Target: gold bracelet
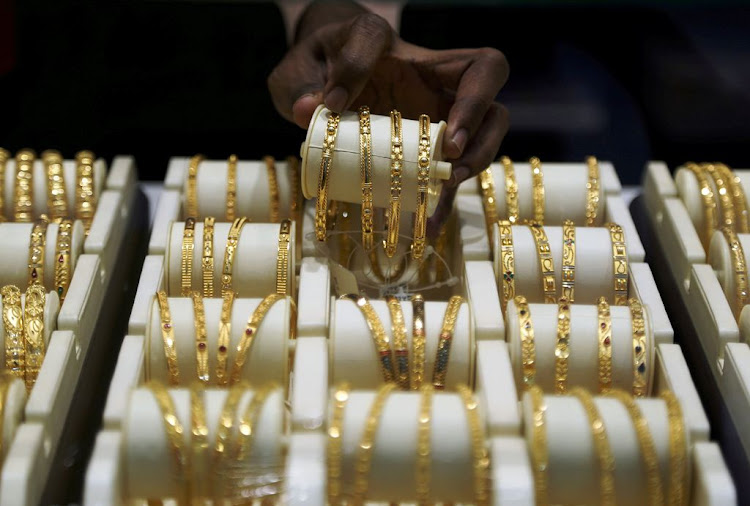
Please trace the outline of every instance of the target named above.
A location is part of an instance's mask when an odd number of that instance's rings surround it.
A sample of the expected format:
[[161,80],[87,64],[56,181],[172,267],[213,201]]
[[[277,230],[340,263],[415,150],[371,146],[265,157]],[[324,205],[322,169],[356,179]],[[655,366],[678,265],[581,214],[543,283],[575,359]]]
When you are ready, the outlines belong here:
[[18,287],[11,285],[5,285],[0,291],[2,296],[3,312],[3,323],[5,334],[5,369],[20,379],[24,380],[25,362],[25,344],[23,318],[23,310],[21,304],[21,293]]
[[359,296],[355,294],[347,294],[340,297],[343,299],[349,299],[359,308],[365,319],[374,343],[384,382],[390,383],[395,381],[395,376],[393,354],[390,341],[380,319],[366,296]]
[[702,244],[707,252],[714,231],[718,225],[717,205],[712,187],[702,169],[695,163],[689,162],[685,164],[685,168],[691,171],[697,180],[703,204],[704,234],[702,238]]
[[643,307],[638,299],[632,298],[628,300],[631,316],[632,339],[634,376],[633,383],[633,395],[639,397],[647,395],[649,383],[648,378],[649,373],[647,365],[648,355],[648,349]]
[[402,390],[410,390],[410,385],[409,350],[404,317],[400,301],[395,297],[391,295],[385,297],[389,311],[391,320],[392,338],[395,360],[395,364],[396,382]]
[[536,365],[535,352],[535,341],[534,330],[529,306],[526,298],[521,295],[517,295],[514,300],[518,317],[521,343],[522,376],[524,388],[528,388],[535,384]]
[[[237,435],[237,440],[234,445],[234,460],[239,464],[244,463],[248,456],[251,452],[257,430],[257,425],[263,408],[268,398],[279,386],[275,383],[271,382],[255,390],[253,397],[239,420]],[[232,494],[232,496],[237,496],[237,494]]]
[[235,350],[235,357],[230,380],[232,384],[239,382],[242,374],[242,370],[245,364],[247,357],[254,342],[260,326],[270,309],[279,301],[286,299],[286,295],[272,294],[263,298],[252,314],[246,325],[243,335]]
[[730,170],[729,167],[722,163],[716,163],[715,165],[722,174],[732,194],[733,204],[735,211],[735,228],[738,233],[746,233],[750,232],[750,226],[748,222],[748,211],[746,198],[742,184],[741,179]]
[[223,300],[220,318],[219,333],[217,353],[217,362],[216,371],[217,385],[225,387],[228,383],[227,365],[228,357],[228,352],[231,341],[231,320],[233,307],[235,296],[234,292],[229,291],[222,295]]
[[33,201],[33,171],[36,155],[34,151],[30,149],[24,149],[16,153],[16,186],[15,186],[13,207],[14,211],[14,221],[19,222],[31,222],[34,220]]
[[190,158],[188,166],[186,198],[186,216],[196,217],[200,216],[198,207],[197,190],[197,177],[198,169],[204,158],[202,155],[198,154]]
[[614,223],[609,223],[605,226],[609,229],[612,248],[613,262],[614,292],[614,305],[623,305],[627,304],[628,296],[628,279],[629,275],[628,266],[628,260],[623,229],[618,225]]
[[28,287],[37,284],[44,285],[44,272],[45,258],[46,236],[47,228],[49,223],[45,214],[40,219],[35,222],[32,228],[30,239],[30,245],[28,261]]
[[203,298],[199,291],[194,291],[189,294],[193,303],[196,351],[197,374],[198,380],[206,384],[209,382],[209,376],[207,338],[205,311]]
[[586,225],[590,227],[595,226],[598,212],[600,197],[600,172],[597,158],[593,156],[589,156],[585,159],[588,167],[588,180],[586,185],[587,191],[587,197],[585,213],[586,217]]
[[342,448],[343,444],[342,439],[344,416],[344,412],[349,396],[350,387],[348,383],[342,383],[336,390],[333,396],[333,407],[331,413],[331,420],[327,429],[328,438],[326,450],[327,470],[327,487],[328,503],[332,506],[338,506],[341,502]]
[[327,124],[326,132],[324,136],[318,180],[318,196],[316,204],[315,223],[315,227],[316,239],[321,242],[326,240],[326,222],[328,207],[328,190],[331,168],[335,151],[335,144],[340,117],[338,113],[330,112]]
[[489,504],[489,477],[490,457],[485,445],[485,437],[480,416],[477,402],[468,386],[461,384],[456,387],[464,403],[471,437],[474,477],[474,493],[475,497],[474,504],[478,505],[485,505]]
[[538,222],[535,221],[528,223],[536,244],[542,277],[542,286],[544,294],[544,303],[556,303],[557,299],[556,292],[556,286],[554,262],[546,233],[543,226]]
[[411,297],[412,307],[412,354],[411,387],[413,391],[421,388],[423,382],[425,366],[425,341],[426,337],[425,316],[425,308],[424,299],[421,294],[416,294]]
[[25,294],[24,313],[25,362],[25,380],[27,392],[30,392],[35,383],[43,362],[45,355],[44,324],[44,312],[46,301],[46,292],[42,285],[36,284],[28,287]]
[[549,462],[549,452],[547,438],[547,431],[545,426],[546,420],[546,413],[547,407],[544,398],[543,392],[539,386],[535,385],[529,388],[528,393],[533,410],[532,419],[530,451],[535,485],[535,494],[536,504],[540,505],[544,505],[548,504],[548,495],[547,470]]
[[263,160],[264,160],[266,167],[269,190],[269,221],[272,223],[279,223],[280,219],[280,203],[279,188],[274,156],[265,156]]
[[195,217],[187,217],[184,223],[184,225],[181,254],[181,297],[189,297],[192,290],[192,279],[193,263],[194,243]]
[[209,298],[214,298],[214,232],[215,217],[206,217],[204,221],[203,238],[202,270],[203,290],[203,296]]
[[288,168],[290,172],[291,186],[291,197],[290,212],[291,218],[296,224],[296,229],[295,239],[297,260],[301,259],[303,233],[302,235],[302,213],[303,201],[301,193],[301,177],[299,169],[299,160],[294,156],[290,156],[286,159]]
[[278,245],[276,269],[276,281],[275,290],[277,294],[284,295],[290,295],[287,279],[289,274],[291,235],[291,221],[285,218],[280,225],[278,240]]
[[558,302],[557,331],[557,336],[555,348],[555,390],[557,394],[564,394],[567,390],[568,360],[570,353],[570,307],[568,301],[561,297]]
[[95,160],[94,155],[91,151],[83,150],[76,153],[76,174],[77,180],[75,200],[75,217],[82,221],[86,235],[88,235],[94,216],[97,204],[94,181],[94,166]]
[[700,167],[710,175],[716,186],[719,205],[720,218],[719,222],[721,226],[729,227],[734,229],[735,217],[733,200],[731,190],[725,177],[725,173],[710,163],[703,163]]
[[614,389],[608,393],[609,396],[619,400],[626,408],[633,422],[639,444],[640,452],[643,458],[643,465],[644,476],[646,480],[649,500],[650,504],[664,504],[663,490],[658,458],[652,435],[647,424],[647,421],[633,397],[623,391],[618,389]]
[[384,242],[384,246],[387,258],[391,258],[395,255],[399,237],[400,215],[401,213],[400,204],[402,185],[401,179],[403,164],[403,154],[402,121],[401,114],[396,110],[392,110],[390,114],[391,120],[390,191],[390,197],[389,206],[387,214],[387,225],[386,238]]
[[5,200],[4,196],[5,188],[5,177],[7,162],[11,155],[8,151],[3,148],[0,148],[0,223],[7,221],[5,215]]
[[235,253],[238,246],[242,229],[248,218],[242,217],[234,220],[228,234],[225,252],[223,262],[223,267],[221,279],[221,286],[222,296],[228,292],[233,290],[233,266]]
[[431,460],[431,424],[432,408],[434,389],[431,384],[425,384],[420,387],[421,397],[419,411],[417,435],[416,482],[415,488],[417,499],[417,504],[422,505],[430,504]]
[[209,446],[208,437],[208,431],[204,401],[204,391],[201,384],[197,384],[192,386],[190,390],[191,414],[191,444],[192,452],[190,457],[193,464],[191,467],[193,473],[190,478],[191,486],[191,498],[194,503],[198,500],[206,500],[210,495],[206,492],[207,486],[207,481],[202,472],[203,463]]
[[598,336],[598,371],[599,393],[607,393],[612,387],[612,350],[611,346],[612,330],[610,307],[607,301],[606,297],[599,297],[597,304],[598,318],[597,326]]
[[376,433],[382,412],[389,396],[396,387],[396,383],[386,383],[379,388],[369,411],[357,450],[357,461],[354,468],[355,474],[352,498],[352,504],[362,505],[367,494],[369,486],[368,479],[371,465],[371,461],[376,437]]
[[516,178],[514,166],[510,158],[506,156],[500,157],[504,168],[505,176],[505,187],[506,193],[505,197],[506,203],[506,213],[508,217],[508,221],[512,224],[517,224],[519,220],[518,186]]
[[747,268],[743,248],[736,233],[731,229],[727,227],[723,227],[722,232],[729,246],[732,259],[735,287],[735,306],[733,310],[735,317],[738,321],[743,308],[748,302],[748,283]]
[[176,350],[176,345],[172,320],[168,299],[165,291],[157,291],[157,298],[160,312],[161,330],[164,350],[169,376],[169,384],[173,386],[179,385],[180,381]]
[[69,215],[66,194],[63,159],[60,153],[55,150],[45,150],[41,155],[47,174],[47,205],[49,216],[52,222],[57,223],[61,220]]
[[420,135],[418,159],[417,186],[417,203],[414,221],[414,236],[411,251],[411,255],[414,260],[418,260],[422,258],[425,250],[426,242],[427,208],[429,184],[431,142],[430,133],[430,119],[428,115],[422,114],[419,119],[419,131]]
[[530,162],[532,175],[533,197],[534,221],[541,223],[544,223],[545,211],[545,192],[542,167],[538,157],[531,157]]
[[574,223],[570,220],[563,221],[563,236],[561,286],[561,295],[570,303],[574,303],[575,283],[576,246],[576,232]]
[[361,207],[362,243],[365,251],[369,251],[373,250],[374,238],[373,239],[374,223],[373,190],[372,173],[372,157],[371,124],[369,107],[363,106],[358,110],[359,122],[360,164],[361,194],[362,194]]
[[61,304],[63,303],[68,291],[70,280],[70,270],[71,248],[73,221],[68,218],[62,218],[58,223],[58,227],[55,250],[55,259],[54,282]]
[[668,492],[669,505],[681,506],[686,503],[685,491],[688,471],[687,464],[687,446],[685,426],[680,403],[675,394],[667,389],[660,394],[667,406],[669,425],[670,439],[669,443],[670,453],[670,476]]
[[498,227],[500,239],[500,271],[502,274],[502,279],[501,283],[502,289],[502,295],[501,302],[503,315],[508,303],[515,295],[515,269],[513,237],[511,222],[502,220],[498,222]]
[[441,332],[439,338],[433,374],[432,383],[435,388],[439,390],[444,390],[452,341],[454,334],[455,326],[458,316],[459,311],[463,303],[463,298],[460,296],[452,296],[449,300],[444,316]]
[[228,168],[227,171],[227,200],[225,214],[226,221],[234,221],[236,217],[236,179],[238,160],[237,156],[235,154],[231,154],[228,158],[227,163]]
[[498,222],[497,202],[496,202],[494,178],[491,166],[479,173],[478,181],[479,183],[479,189],[482,195],[482,202],[484,213],[485,223],[490,244],[492,244],[492,229],[494,224]]
[[615,463],[614,456],[609,441],[605,426],[598,409],[590,393],[586,390],[580,387],[576,387],[571,390],[571,395],[577,397],[586,412],[589,423],[592,430],[592,437],[599,467],[600,495],[600,504],[604,506],[613,506],[616,504],[615,497],[615,482],[614,477]]
[[251,386],[246,382],[241,382],[229,388],[220,416],[216,436],[213,455],[214,485],[214,505],[224,504],[224,500],[226,493],[225,477],[228,473],[226,467],[226,458],[232,454],[232,445],[231,436],[237,415],[238,406],[243,396]]

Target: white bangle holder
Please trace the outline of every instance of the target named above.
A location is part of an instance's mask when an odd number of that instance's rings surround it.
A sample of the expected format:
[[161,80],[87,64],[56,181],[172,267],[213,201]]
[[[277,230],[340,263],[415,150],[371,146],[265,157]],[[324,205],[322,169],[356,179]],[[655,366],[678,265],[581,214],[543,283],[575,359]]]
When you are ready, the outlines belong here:
[[23,381],[18,378],[14,378],[10,383],[7,388],[5,396],[2,400],[3,404],[1,413],[2,419],[2,431],[0,434],[0,439],[2,446],[0,449],[0,464],[4,463],[5,458],[14,439],[17,430],[24,418],[24,408],[26,401],[26,389]]
[[328,334],[331,296],[331,274],[327,261],[319,258],[303,258],[301,263],[299,281],[297,315],[297,338],[325,336]]
[[[457,195],[455,200],[458,213],[459,226],[463,259],[466,261],[477,261],[492,259],[491,251],[492,251],[486,223],[483,205],[481,196],[473,193],[461,193]],[[465,186],[471,183],[466,183]]]

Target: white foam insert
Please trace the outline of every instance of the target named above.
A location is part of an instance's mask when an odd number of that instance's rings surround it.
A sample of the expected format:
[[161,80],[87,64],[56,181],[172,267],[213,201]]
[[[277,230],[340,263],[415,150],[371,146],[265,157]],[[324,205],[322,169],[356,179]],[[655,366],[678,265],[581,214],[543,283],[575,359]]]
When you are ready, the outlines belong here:
[[480,412],[486,423],[488,434],[495,436],[518,436],[521,431],[521,420],[517,401],[518,397],[507,343],[500,341],[478,341],[477,345],[476,368],[476,395],[478,399]]
[[473,335],[476,341],[489,340],[505,340],[505,326],[500,304],[500,300],[491,261],[466,261],[464,275],[467,300],[471,309]]
[[102,193],[99,200],[96,213],[90,229],[83,246],[83,252],[90,254],[96,254],[100,256],[103,271],[103,277],[107,277],[106,272],[113,268],[118,258],[125,232],[124,228],[127,223],[130,210],[122,206],[125,199],[124,192],[107,190]]
[[300,270],[297,315],[297,337],[302,338],[312,336],[328,335],[331,287],[330,272],[327,260],[307,257],[302,260]]
[[715,506],[737,504],[737,493],[728,470],[721,454],[721,450],[717,444],[708,442],[695,442],[692,451],[692,458],[693,468],[691,472],[693,479],[691,505],[696,506]]
[[720,384],[721,391],[731,417],[735,422],[740,442],[745,450],[750,448],[750,427],[744,422],[748,419],[741,417],[750,415],[750,347],[744,343],[729,343],[726,347],[723,374]]
[[71,278],[68,292],[58,314],[57,326],[58,330],[72,330],[76,339],[76,354],[85,354],[87,350],[101,306],[103,302],[104,284],[107,280],[102,278],[101,265],[98,255],[83,254],[79,258],[76,270]]
[[21,379],[15,378],[8,386],[3,402],[2,417],[2,431],[0,435],[2,442],[2,447],[0,450],[0,461],[2,461],[8,453],[16,432],[24,417],[24,405],[26,401],[26,391],[24,383]]
[[122,502],[122,476],[120,463],[122,447],[122,433],[118,430],[102,430],[97,436],[86,474],[83,495],[83,504],[87,506],[98,506],[117,505]]
[[522,437],[493,437],[490,441],[490,451],[492,462],[492,467],[491,471],[493,487],[493,505],[526,506],[535,506],[535,493],[534,478],[525,441]]
[[328,406],[329,380],[329,359],[328,342],[325,337],[309,337],[299,339],[296,346],[294,363],[290,389],[291,418],[292,432],[322,432]]
[[491,244],[488,236],[483,206],[481,196],[470,194],[459,194],[456,198],[456,206],[458,210],[459,228],[463,255],[463,259],[467,261],[478,261],[491,259]]
[[43,487],[39,486],[39,481],[46,481],[52,458],[52,446],[45,444],[44,427],[39,423],[24,423],[19,426],[12,444],[3,464],[0,480],[2,484],[0,488],[0,503],[7,505],[29,505],[40,504]]
[[152,225],[148,248],[148,255],[163,255],[166,251],[169,233],[173,221],[179,220],[181,205],[181,195],[179,191],[165,189],[160,195]]
[[286,491],[283,503],[292,506],[326,506],[326,482],[327,470],[325,460],[325,456],[327,440],[325,435],[313,433],[294,433],[289,436],[289,448],[285,471]]
[[139,280],[128,324],[128,334],[146,335],[146,327],[150,317],[150,310],[154,295],[158,291],[164,289],[164,260],[162,255],[148,255],[145,259]]
[[106,429],[119,429],[126,413],[130,392],[134,388],[145,381],[145,356],[146,348],[144,335],[126,335],[122,343],[115,368],[109,388],[103,416],[103,424]]
[[137,182],[137,170],[134,157],[129,155],[116,155],[113,160],[108,172],[106,182],[106,188],[112,190],[118,190],[129,191],[135,189]]
[[303,206],[302,225],[303,223],[302,246],[303,249],[302,254],[303,258],[310,257],[319,257],[323,256],[322,252],[318,249],[318,243],[315,237],[314,230],[315,202],[314,200],[306,200]]
[[639,299],[643,305],[648,307],[651,320],[651,326],[656,343],[671,343],[674,339],[674,332],[661,297],[650,267],[647,263],[630,263],[631,282],[629,287],[631,294]]

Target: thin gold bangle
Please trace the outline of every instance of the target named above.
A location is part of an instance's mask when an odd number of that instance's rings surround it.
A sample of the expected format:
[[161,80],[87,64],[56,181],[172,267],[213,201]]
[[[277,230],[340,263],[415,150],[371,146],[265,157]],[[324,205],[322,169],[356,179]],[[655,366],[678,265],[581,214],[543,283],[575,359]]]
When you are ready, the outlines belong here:
[[628,260],[625,239],[623,230],[621,226],[614,223],[609,223],[605,226],[609,229],[612,249],[613,261],[614,297],[614,305],[623,305],[627,304],[628,298],[628,280],[629,276],[628,265]]
[[23,311],[21,303],[21,293],[18,287],[11,285],[4,285],[0,291],[2,296],[3,312],[3,322],[5,334],[5,369],[20,379],[24,380],[25,362],[25,344],[23,318]]
[[598,409],[590,393],[586,390],[580,387],[575,387],[569,392],[574,396],[578,398],[587,415],[590,426],[592,430],[592,437],[599,467],[599,484],[600,500],[599,504],[603,506],[613,506],[616,504],[615,497],[615,482],[614,477],[615,463],[614,456],[609,441],[605,426]]
[[63,159],[60,153],[55,150],[45,150],[41,155],[47,174],[47,206],[50,219],[53,223],[57,223],[61,220],[69,215],[66,194]]
[[226,460],[231,454],[232,439],[230,439],[237,415],[238,406],[243,396],[250,388],[248,382],[241,382],[229,388],[222,409],[219,420],[216,436],[213,455],[214,483],[214,500],[213,504],[224,504],[224,499],[226,495],[225,477],[228,473],[226,468],[227,464]]
[[157,299],[159,304],[161,329],[163,344],[169,377],[169,384],[173,386],[179,385],[180,381],[179,371],[177,359],[176,346],[172,319],[167,295],[165,291],[157,291]]
[[[491,166],[479,173],[478,182],[480,191],[482,195],[482,202],[484,213],[485,222],[488,238],[492,237],[492,228],[494,224],[498,222],[498,218],[494,179]],[[490,243],[492,246],[492,242],[490,238]]]
[[192,290],[192,279],[193,263],[194,245],[195,221],[195,217],[187,217],[184,223],[183,235],[181,253],[181,297],[189,297]]
[[198,169],[204,158],[199,153],[190,158],[188,166],[186,198],[186,216],[196,217],[200,216],[198,207],[197,190],[197,177]]
[[27,392],[30,392],[35,383],[43,362],[45,355],[44,326],[44,311],[46,300],[46,292],[42,285],[35,284],[27,288],[25,295],[24,314],[25,360],[25,380]]
[[702,243],[707,252],[714,231],[718,226],[717,205],[712,187],[702,169],[696,164],[692,162],[685,163],[685,168],[691,171],[697,180],[703,205],[703,211],[704,227]]
[[302,217],[301,212],[303,205],[303,201],[301,193],[301,177],[299,169],[299,160],[294,156],[290,156],[286,159],[288,168],[290,172],[291,186],[291,198],[290,211],[291,219],[296,223],[295,232],[296,230],[295,239],[297,260],[301,260],[302,242],[303,237],[302,230]]
[[361,211],[362,240],[364,251],[372,251],[374,242],[373,236],[374,226],[373,190],[372,173],[372,154],[371,131],[371,124],[369,107],[363,106],[358,110],[359,122],[360,164],[361,194],[362,192]]
[[538,157],[531,157],[530,162],[532,175],[533,197],[534,221],[541,223],[544,223],[545,213],[545,192],[542,165]]
[[95,159],[94,155],[91,151],[83,150],[76,153],[76,174],[77,180],[75,200],[75,217],[82,221],[86,235],[88,235],[94,216],[97,204],[94,181],[94,167]]
[[489,504],[489,477],[490,457],[485,445],[485,437],[479,413],[478,404],[471,391],[468,386],[461,384],[456,387],[464,403],[471,437],[474,477],[474,493],[475,497],[474,504],[479,505],[485,505]]
[[223,267],[221,281],[221,286],[222,296],[230,291],[234,291],[233,286],[233,266],[235,254],[239,244],[242,229],[248,218],[242,217],[234,220],[228,234],[225,252],[223,262]]
[[290,295],[287,279],[289,274],[291,235],[291,221],[288,219],[283,219],[280,225],[277,250],[276,277],[276,281],[275,290],[277,294],[284,295]]
[[557,336],[555,348],[555,390],[557,394],[563,394],[567,391],[568,361],[570,353],[570,307],[568,301],[561,297],[558,302],[557,331]]
[[535,338],[533,325],[529,306],[526,297],[519,295],[514,298],[518,318],[521,343],[522,376],[524,388],[528,389],[535,384],[536,366]]
[[390,313],[392,334],[393,351],[395,358],[395,364],[396,382],[402,390],[410,390],[410,374],[408,340],[407,339],[405,321],[400,301],[395,297],[390,295],[386,297],[386,302]]
[[543,226],[539,222],[533,221],[528,224],[534,238],[537,247],[538,259],[542,276],[542,286],[544,294],[544,303],[556,303],[557,299],[554,261],[547,236]]
[[723,227],[722,232],[730,248],[730,252],[732,257],[734,281],[735,283],[735,306],[733,309],[734,316],[738,321],[742,310],[748,302],[748,284],[747,267],[743,248],[736,233],[731,229],[727,227]]
[[393,354],[389,337],[384,328],[380,319],[366,296],[361,296],[354,294],[346,294],[340,298],[351,300],[361,312],[366,322],[371,334],[378,358],[383,379],[385,383],[395,382],[395,378]]
[[501,163],[503,164],[505,176],[505,184],[506,196],[505,194],[507,220],[512,224],[517,224],[519,220],[518,186],[516,178],[514,166],[510,158],[504,155],[501,159]]
[[208,353],[207,340],[207,335],[205,311],[203,298],[199,291],[192,291],[190,294],[193,304],[194,317],[195,337],[197,372],[197,378],[206,385],[209,381]]
[[244,463],[248,456],[250,455],[257,431],[257,425],[261,415],[264,406],[267,400],[270,396],[279,386],[275,383],[271,382],[255,390],[252,398],[239,420],[237,434],[237,440],[234,444],[234,460],[239,464]]
[[216,371],[217,385],[225,387],[228,383],[227,365],[229,348],[231,341],[231,331],[232,325],[231,320],[233,307],[235,296],[234,292],[229,291],[222,295],[223,300],[220,317],[219,332],[219,336],[217,346],[217,362]]
[[595,226],[597,218],[600,198],[600,172],[597,158],[593,156],[587,156],[586,161],[588,168],[587,195],[585,215],[586,215],[586,225],[590,227]]
[[343,445],[342,439],[344,416],[344,412],[349,396],[350,387],[348,383],[341,383],[333,395],[333,407],[331,413],[331,420],[328,427],[328,438],[326,450],[327,470],[327,489],[328,501],[331,506],[336,506],[341,504],[342,447]]
[[28,287],[37,284],[44,285],[44,276],[46,237],[47,228],[49,223],[45,214],[40,219],[35,222],[32,228],[30,239],[30,245],[28,263]]
[[190,478],[191,482],[191,499],[195,500],[206,499],[209,495],[206,491],[206,480],[201,471],[203,470],[196,464],[204,462],[209,445],[208,440],[208,431],[204,401],[204,391],[201,384],[195,384],[190,389],[191,415],[191,446],[192,452],[190,457],[192,462],[191,469],[193,473]]
[[628,301],[631,315],[633,362],[633,395],[639,397],[647,395],[649,383],[648,379],[649,375],[647,336],[646,332],[643,307],[638,299],[632,298]]
[[417,199],[416,210],[414,220],[414,235],[411,250],[411,255],[414,260],[418,260],[422,258],[424,254],[426,243],[427,210],[430,164],[431,141],[430,134],[430,117],[425,114],[421,114],[419,120],[419,133],[420,137],[419,144],[418,160],[417,183]]
[[73,222],[70,218],[64,218],[59,221],[55,249],[55,258],[54,283],[56,291],[60,299],[60,303],[63,303],[68,291],[70,280],[71,246]]
[[390,194],[389,205],[387,215],[387,225],[386,238],[384,242],[384,246],[387,258],[391,258],[395,255],[398,243],[401,208],[400,202],[402,186],[403,152],[402,125],[402,118],[400,112],[396,110],[392,110],[390,114],[391,122],[390,188]]
[[536,505],[544,505],[549,504],[548,497],[547,470],[549,462],[549,452],[547,439],[546,418],[546,413],[547,407],[544,399],[544,395],[540,387],[535,385],[529,388],[528,393],[532,408],[532,421],[530,451],[534,476]]
[[335,144],[340,117],[338,113],[330,112],[324,137],[319,171],[318,184],[318,193],[316,205],[315,222],[315,227],[316,239],[321,242],[326,240],[326,222],[328,207],[328,189],[331,170],[335,149]]
[[7,166],[7,162],[11,155],[8,151],[3,148],[0,148],[0,223],[7,221],[5,215],[5,200],[4,196],[5,188],[5,175]]
[[687,470],[687,446],[685,426],[681,407],[679,401],[672,391],[666,390],[660,393],[667,406],[669,425],[670,438],[669,442],[670,454],[670,476],[668,492],[668,501],[671,506],[683,506],[686,502]]
[[420,387],[421,397],[419,411],[417,435],[416,482],[415,488],[417,499],[417,504],[422,505],[430,504],[431,460],[431,422],[434,388],[429,384],[425,384]]
[[438,390],[444,389],[447,375],[451,346],[454,334],[455,327],[459,311],[463,303],[463,298],[460,296],[452,296],[449,301],[445,312],[437,349],[432,381],[433,386]]
[[202,242],[203,249],[202,258],[202,264],[203,297],[214,298],[214,246],[213,242],[214,238],[214,231],[215,217],[205,217],[204,224]]
[[597,305],[598,319],[597,325],[598,339],[598,371],[599,393],[607,393],[612,387],[612,349],[611,345],[612,333],[612,327],[610,307],[607,301],[606,297],[599,297]]
[[750,232],[750,226],[748,222],[748,211],[746,198],[741,179],[726,165],[722,163],[716,163],[715,165],[720,172],[724,175],[724,178],[732,194],[733,204],[735,211],[735,228],[738,233],[746,233]]
[[274,156],[265,156],[263,160],[265,161],[269,190],[269,221],[272,223],[279,223],[280,219],[280,201],[279,188]]
[[700,168],[708,173],[714,182],[717,191],[716,193],[718,198],[720,218],[719,222],[720,226],[727,227],[734,229],[735,217],[733,198],[724,172],[719,170],[714,164],[708,163],[702,163]]
[[425,320],[425,308],[424,299],[421,294],[416,294],[411,297],[412,307],[412,355],[411,388],[415,390],[419,389],[422,385],[424,376],[425,364],[425,341],[426,337]]
[[575,285],[576,251],[576,232],[574,223],[570,220],[563,221],[563,249],[561,278],[561,295],[571,303],[574,303]]
[[14,221],[19,222],[32,222],[34,219],[33,202],[33,171],[36,155],[34,151],[30,149],[24,149],[16,153],[16,176],[13,207],[14,211]]
[[498,227],[500,239],[500,272],[502,276],[501,284],[502,288],[502,295],[501,302],[503,315],[508,303],[515,295],[515,265],[513,237],[511,222],[502,220],[498,222]]
[[233,384],[239,382],[242,374],[242,370],[255,340],[260,326],[273,305],[282,300],[286,299],[286,295],[272,294],[263,298],[252,314],[247,323],[242,337],[235,350],[235,357],[230,380]]
[[238,158],[235,154],[231,154],[228,158],[227,163],[227,200],[225,214],[226,221],[234,221],[236,216],[236,176],[237,172]]

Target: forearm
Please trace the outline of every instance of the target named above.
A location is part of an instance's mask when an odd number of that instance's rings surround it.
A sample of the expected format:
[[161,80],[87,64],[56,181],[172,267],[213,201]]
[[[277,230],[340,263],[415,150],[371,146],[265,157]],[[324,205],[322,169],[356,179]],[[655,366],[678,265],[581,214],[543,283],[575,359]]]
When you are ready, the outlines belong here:
[[295,42],[305,38],[319,28],[328,24],[339,23],[355,17],[369,11],[358,3],[351,0],[316,0],[307,6],[298,21],[295,31]]

